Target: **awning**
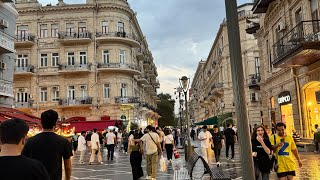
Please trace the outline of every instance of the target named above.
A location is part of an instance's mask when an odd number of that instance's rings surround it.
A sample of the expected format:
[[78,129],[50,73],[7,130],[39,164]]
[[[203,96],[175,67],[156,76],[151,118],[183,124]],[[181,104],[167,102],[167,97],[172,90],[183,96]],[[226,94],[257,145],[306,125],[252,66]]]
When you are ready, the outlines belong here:
[[101,120],[102,121],[86,121],[70,122],[70,128],[75,127],[75,132],[78,132],[92,130],[95,128],[99,131],[103,131],[104,130],[110,126],[115,126],[116,120],[109,120],[105,121]]
[[2,122],[8,119],[9,118],[4,117],[6,116],[1,116],[1,113],[0,116],[0,122]]
[[5,116],[11,118],[18,118],[23,120],[27,122],[25,123],[40,123],[40,121],[36,119],[30,117],[22,113],[10,112],[0,112],[1,117],[2,116]]
[[64,123],[73,122],[82,121],[86,121],[86,117],[72,117],[68,119],[63,121]]
[[215,116],[207,119],[201,122],[195,123],[195,125],[217,125],[221,124],[224,120],[229,118],[231,117],[232,119],[232,112],[228,113],[226,113],[222,115]]

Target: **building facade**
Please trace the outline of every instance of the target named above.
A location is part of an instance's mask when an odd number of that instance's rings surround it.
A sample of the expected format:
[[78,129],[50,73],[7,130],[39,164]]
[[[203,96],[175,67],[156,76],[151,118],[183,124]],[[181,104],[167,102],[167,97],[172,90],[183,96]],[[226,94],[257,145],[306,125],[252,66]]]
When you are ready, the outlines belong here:
[[260,49],[261,69],[263,85],[262,84],[263,94],[263,106],[268,107],[264,113],[268,115],[267,119],[270,125],[281,121],[287,124],[287,133],[292,135],[292,131],[297,131],[305,137],[313,137],[312,133],[315,124],[320,124],[320,60],[319,48],[320,42],[319,0],[261,0],[254,3],[253,12],[260,15],[258,29],[254,34],[257,36]]
[[13,76],[15,61],[15,54],[14,41],[16,25],[16,18],[18,17],[18,13],[15,8],[15,3],[11,0],[2,0],[0,3],[0,107],[7,107],[11,108],[14,104],[13,81]]
[[39,116],[44,110],[53,109],[58,111],[61,119],[68,119],[78,117],[85,117],[87,121],[95,121],[103,119],[119,120],[124,119],[137,123],[143,126],[150,124],[156,124],[159,116],[156,112],[157,90],[160,86],[157,76],[157,69],[153,61],[152,53],[149,51],[147,42],[140,28],[136,15],[129,5],[126,0],[89,0],[84,4],[67,4],[60,0],[56,6],[50,4],[43,6],[35,0],[18,0],[16,4],[19,15],[17,22],[16,39],[15,45],[17,53],[14,76],[16,108]]
[[[235,109],[232,80],[231,72],[229,48],[227,28],[227,24],[225,19],[221,24],[209,54],[206,60],[200,62],[192,82],[192,94],[190,106],[193,110],[192,118],[197,122],[201,121],[214,116],[233,113],[233,118],[235,119],[234,113]],[[253,15],[251,10],[254,4],[245,4],[238,7],[239,26],[241,41],[242,60],[243,62],[245,82],[246,87],[245,91],[247,103],[249,121],[251,125],[264,123],[263,112],[260,89],[260,63],[257,39],[252,35],[247,33],[246,31],[251,21],[253,22],[258,19],[257,15]]]

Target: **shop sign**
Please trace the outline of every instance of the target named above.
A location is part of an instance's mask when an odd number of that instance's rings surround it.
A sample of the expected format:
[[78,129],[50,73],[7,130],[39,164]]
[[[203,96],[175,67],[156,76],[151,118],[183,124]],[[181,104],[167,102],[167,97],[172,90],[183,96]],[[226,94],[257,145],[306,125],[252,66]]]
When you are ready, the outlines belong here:
[[280,93],[278,97],[278,101],[279,105],[283,105],[290,104],[291,102],[291,96],[289,91],[284,91]]

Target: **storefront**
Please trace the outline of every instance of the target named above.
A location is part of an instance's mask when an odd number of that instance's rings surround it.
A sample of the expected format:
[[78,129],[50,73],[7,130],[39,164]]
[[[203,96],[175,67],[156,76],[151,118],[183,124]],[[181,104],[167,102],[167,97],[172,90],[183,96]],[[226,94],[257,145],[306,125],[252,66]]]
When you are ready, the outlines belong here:
[[303,90],[304,106],[304,113],[306,121],[307,136],[312,137],[313,137],[314,125],[316,124],[320,125],[320,82],[318,81],[314,81],[316,82],[311,82],[305,85]]
[[290,91],[284,91],[280,93],[278,97],[278,103],[280,107],[281,121],[282,122],[286,124],[286,131],[287,135],[292,135],[292,132],[295,131],[294,124],[293,112],[292,103],[292,99]]

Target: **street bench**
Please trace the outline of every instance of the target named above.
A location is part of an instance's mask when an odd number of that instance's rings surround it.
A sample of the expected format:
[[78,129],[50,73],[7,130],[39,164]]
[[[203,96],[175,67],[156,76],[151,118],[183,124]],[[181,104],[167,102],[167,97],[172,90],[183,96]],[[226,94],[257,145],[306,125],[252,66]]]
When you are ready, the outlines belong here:
[[194,179],[193,176],[193,170],[198,160],[201,159],[205,169],[203,175],[205,174],[209,174],[210,175],[210,179],[215,180],[231,180],[231,179],[221,168],[215,167],[210,168],[209,164],[205,161],[203,157],[201,156],[196,152],[194,152],[190,157],[187,163],[187,169],[181,168],[183,169],[175,170],[174,173],[174,180],[190,180]]

